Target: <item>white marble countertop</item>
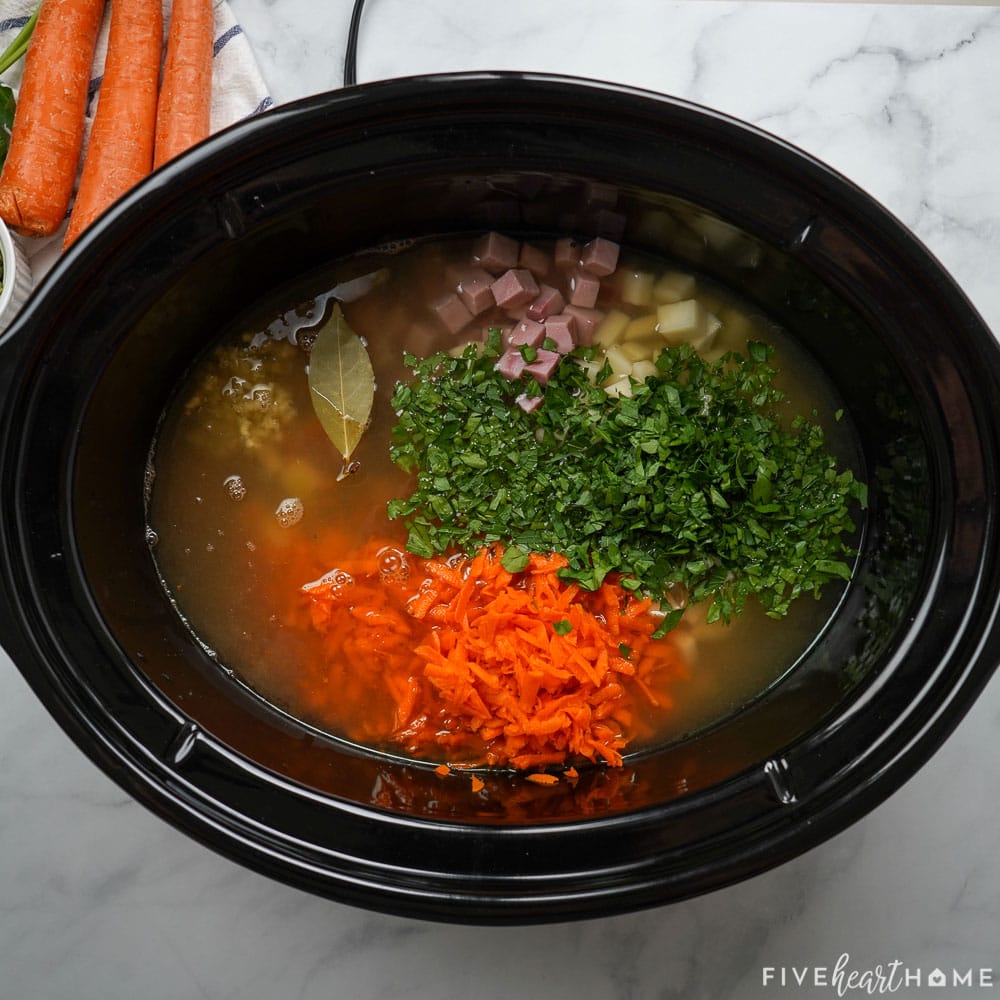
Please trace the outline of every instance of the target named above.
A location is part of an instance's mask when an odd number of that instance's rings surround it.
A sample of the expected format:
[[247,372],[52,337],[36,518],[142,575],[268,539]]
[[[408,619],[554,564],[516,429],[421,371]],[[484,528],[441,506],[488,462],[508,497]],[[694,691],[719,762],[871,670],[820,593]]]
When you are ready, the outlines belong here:
[[[370,1000],[497,1000],[514,996],[542,1000],[837,996],[822,980],[845,953],[853,970],[921,970],[925,981],[881,990],[904,996],[959,996],[1000,986],[1000,683],[995,680],[941,752],[893,798],[844,833],[777,870],[709,896],[637,914],[540,928],[463,928],[370,914],[284,887],[215,855],[136,805],[72,746],[0,653],[0,997],[16,1000],[175,1000],[187,998]],[[958,279],[994,330],[1000,330],[1000,92],[1000,10],[987,6],[748,3],[723,0],[502,0],[368,0],[357,69],[360,80],[437,70],[495,68],[561,71],[631,83],[704,103],[764,127],[816,154],[865,187],[914,229]],[[340,85],[350,8],[349,0],[231,0],[277,103]],[[931,990],[925,978],[936,968],[971,975],[973,984]]]

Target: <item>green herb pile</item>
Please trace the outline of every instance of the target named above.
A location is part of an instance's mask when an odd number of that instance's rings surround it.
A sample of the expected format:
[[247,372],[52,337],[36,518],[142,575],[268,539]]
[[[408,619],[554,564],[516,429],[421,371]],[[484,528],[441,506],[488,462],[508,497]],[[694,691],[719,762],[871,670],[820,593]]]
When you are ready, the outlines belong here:
[[[498,541],[515,548],[508,553],[515,561],[529,551],[562,553],[570,562],[562,577],[594,590],[612,573],[623,586],[661,599],[671,588],[684,587],[691,603],[712,599],[708,619],[728,621],[752,594],[774,618],[785,615],[792,600],[850,575],[852,504],[865,505],[866,489],[828,453],[820,425],[800,417],[783,426],[769,347],[751,342],[745,356],[733,352],[711,363],[686,346],[664,349],[657,358],[658,375],[634,387],[633,397],[612,398],[589,381],[581,365],[564,359],[545,389],[543,405],[528,414],[512,401],[519,393],[540,391],[530,378],[512,382],[493,370],[501,345],[493,333],[485,351],[467,350],[460,359],[441,354],[424,359],[406,357],[415,379],[397,385],[392,402],[398,416],[390,454],[394,462],[417,477],[413,495],[389,502],[389,518],[404,518],[410,550],[424,557]],[[679,611],[666,617],[662,632],[677,623]]]

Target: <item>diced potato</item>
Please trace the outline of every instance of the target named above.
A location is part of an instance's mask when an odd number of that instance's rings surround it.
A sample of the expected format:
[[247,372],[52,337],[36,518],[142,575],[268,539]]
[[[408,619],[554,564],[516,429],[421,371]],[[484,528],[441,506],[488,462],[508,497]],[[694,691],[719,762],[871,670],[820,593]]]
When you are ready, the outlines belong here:
[[652,360],[645,359],[634,362],[632,370],[632,378],[639,382],[644,382],[649,376],[658,376],[658,370],[655,363]]
[[750,269],[758,267],[762,257],[760,245],[749,237],[741,230],[713,216],[702,215],[691,218],[690,225],[706,239],[710,247],[738,267]]
[[654,313],[632,319],[628,322],[623,334],[622,341],[627,342],[646,338],[657,331],[658,318],[655,313]]
[[614,374],[619,376],[626,375],[631,371],[633,362],[622,350],[620,345],[613,345],[605,351],[605,358],[611,369]]
[[635,234],[639,242],[654,245],[662,245],[666,243],[668,238],[677,228],[677,221],[668,211],[660,209],[646,211],[637,221]]
[[[654,355],[655,351],[653,346],[647,339],[637,340],[626,341],[619,345],[619,349],[634,363],[638,361],[651,359]],[[663,341],[659,339],[658,349],[662,349]]]
[[633,385],[628,375],[625,375],[607,383],[603,386],[604,390],[608,395],[616,398],[621,397],[631,397],[633,394]]
[[741,230],[722,220],[710,215],[699,214],[691,219],[689,223],[691,227],[701,234],[714,249],[723,253],[727,250],[738,246],[744,242],[745,238],[744,234]]
[[622,271],[618,278],[619,290],[622,301],[639,307],[651,305],[653,300],[652,295],[652,289],[656,277],[652,273],[641,271]]
[[703,346],[707,347],[721,324],[715,316],[706,310],[698,300],[688,299],[680,302],[663,304],[657,309],[658,331],[672,347],[687,342],[699,350]]
[[605,347],[609,347],[622,339],[625,330],[629,323],[630,318],[625,312],[615,309],[611,309],[600,322],[595,330],[593,340],[594,344]]
[[722,328],[722,322],[712,313],[706,313],[707,320],[704,333],[700,338],[693,342],[692,346],[701,354],[705,354],[713,349],[716,341],[718,331]]
[[657,303],[671,303],[693,298],[696,288],[696,280],[693,274],[674,270],[670,270],[661,275],[653,287],[653,297]]
[[686,226],[681,225],[672,237],[669,250],[671,254],[684,261],[697,263],[705,258],[708,245],[703,235]]
[[575,359],[573,360],[582,367],[591,383],[596,384],[598,375],[604,363],[601,356],[591,360]]

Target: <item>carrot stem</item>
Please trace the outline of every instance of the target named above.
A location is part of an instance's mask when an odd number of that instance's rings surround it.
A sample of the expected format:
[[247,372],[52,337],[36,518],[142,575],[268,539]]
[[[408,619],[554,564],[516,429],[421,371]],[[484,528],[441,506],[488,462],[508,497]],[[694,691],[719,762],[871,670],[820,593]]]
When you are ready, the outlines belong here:
[[0,58],[0,73],[4,72],[12,66],[24,55],[27,50],[31,36],[38,18],[40,4],[34,11],[20,31],[11,42]]

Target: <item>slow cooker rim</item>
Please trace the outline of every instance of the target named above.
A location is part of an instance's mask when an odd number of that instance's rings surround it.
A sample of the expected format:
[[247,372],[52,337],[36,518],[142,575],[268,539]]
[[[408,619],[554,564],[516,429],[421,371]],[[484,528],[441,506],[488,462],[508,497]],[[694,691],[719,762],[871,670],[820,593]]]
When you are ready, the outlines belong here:
[[[924,751],[936,748],[958,720],[952,717],[946,718],[943,710],[937,714],[933,730],[933,739],[925,732],[921,741],[912,741],[905,754],[894,759],[891,773],[884,772],[857,788],[848,801],[854,804],[854,816],[843,823],[835,825],[838,829],[842,828],[858,816],[869,810],[873,801],[880,801],[913,773],[901,765],[901,761],[910,761],[914,755],[922,758],[917,762],[921,764],[928,754]],[[163,788],[158,788],[151,792],[153,784],[136,781],[134,771],[124,776],[119,772],[125,759],[120,753],[121,747],[114,747],[114,752],[110,752],[113,745],[103,748],[101,753],[104,769],[108,771],[108,765],[118,773],[113,775],[120,781],[124,778],[128,782],[130,792],[150,804],[150,799],[154,800],[156,811],[162,814],[162,804],[159,798]],[[422,78],[425,85],[436,86],[445,81],[464,82],[471,76],[478,80],[503,80],[510,76],[536,83],[550,79],[555,79],[564,84],[572,78],[551,78],[535,74],[451,74]],[[88,237],[81,241],[80,249],[75,252],[78,259],[82,260],[85,256],[88,243],[97,243],[103,240],[110,240],[110,236],[104,236],[103,233],[114,233],[115,228],[129,211],[129,207],[136,208],[138,203],[133,197],[118,212],[114,212]],[[967,706],[988,677],[979,672],[975,674],[970,667],[961,684],[952,689],[948,707]],[[823,822],[822,817],[808,824],[809,842],[802,841],[789,846],[790,852],[788,856],[796,854],[830,835],[831,829]],[[166,174],[185,171],[187,166],[193,166],[202,155],[211,161],[211,156],[222,155],[222,145],[210,145],[193,154],[184,165],[178,164],[172,168],[165,168]],[[298,103],[308,105],[307,108],[296,107],[295,114],[311,112],[327,106],[321,95],[316,98],[311,98]],[[242,137],[254,135],[257,128],[248,126],[229,134],[228,142],[238,143]],[[67,722],[78,727],[83,720],[60,704],[60,710],[64,712],[65,718],[60,720],[65,727]],[[612,88],[616,94],[624,93],[646,97],[654,97],[658,101],[665,100],[659,95],[650,95],[632,88],[621,88],[616,86]],[[627,824],[625,819],[618,817],[606,817],[592,822],[603,826]],[[42,698],[50,709],[55,714],[50,703],[54,693],[43,683],[39,683],[35,690],[45,691],[47,696]],[[36,312],[44,311],[44,302],[37,295],[32,302],[29,316]],[[4,432],[3,449],[6,454],[8,442],[7,433],[10,428],[9,422],[5,417],[3,422]],[[513,909],[504,913],[512,914],[523,904],[523,900],[515,900],[511,905]],[[843,817],[845,800],[840,799],[837,808],[837,816]],[[890,774],[897,783],[888,789],[884,782]],[[559,829],[559,824],[537,828],[543,832]],[[164,186],[169,186],[169,176],[163,175],[160,180]],[[72,260],[68,260],[63,271],[71,270],[74,265]],[[4,549],[5,557],[10,555],[6,543],[6,533],[4,533]],[[367,90],[383,85],[364,85],[358,90]],[[660,806],[648,807],[653,812],[662,815]],[[28,656],[34,657],[38,655],[38,649],[27,651]],[[34,685],[41,680],[37,675],[29,679]],[[631,909],[632,905],[623,901],[621,909]],[[88,734],[81,731],[78,735],[77,743]],[[728,122],[732,120],[712,112],[717,117]],[[761,867],[770,867],[777,862],[769,861]],[[684,102],[679,102],[687,108],[697,107]],[[994,605],[991,620],[995,619],[996,610]],[[5,558],[5,568],[10,565],[9,559]],[[473,827],[477,833],[482,833],[481,828]],[[65,691],[55,697],[65,697]],[[607,900],[602,900],[602,906],[607,905]],[[528,833],[527,837],[541,834]],[[273,114],[280,113],[282,109],[277,109]],[[7,468],[5,462],[5,487]],[[95,732],[90,732],[90,736],[97,736]],[[798,808],[802,808],[805,803],[800,803]],[[760,136],[766,135],[756,130]],[[573,822],[574,829],[579,824]],[[740,127],[744,127],[742,123],[737,123]],[[611,912],[605,908],[602,912]],[[259,123],[251,123],[254,127]],[[396,83],[408,81],[393,81]],[[463,915],[462,919],[468,919]]]

